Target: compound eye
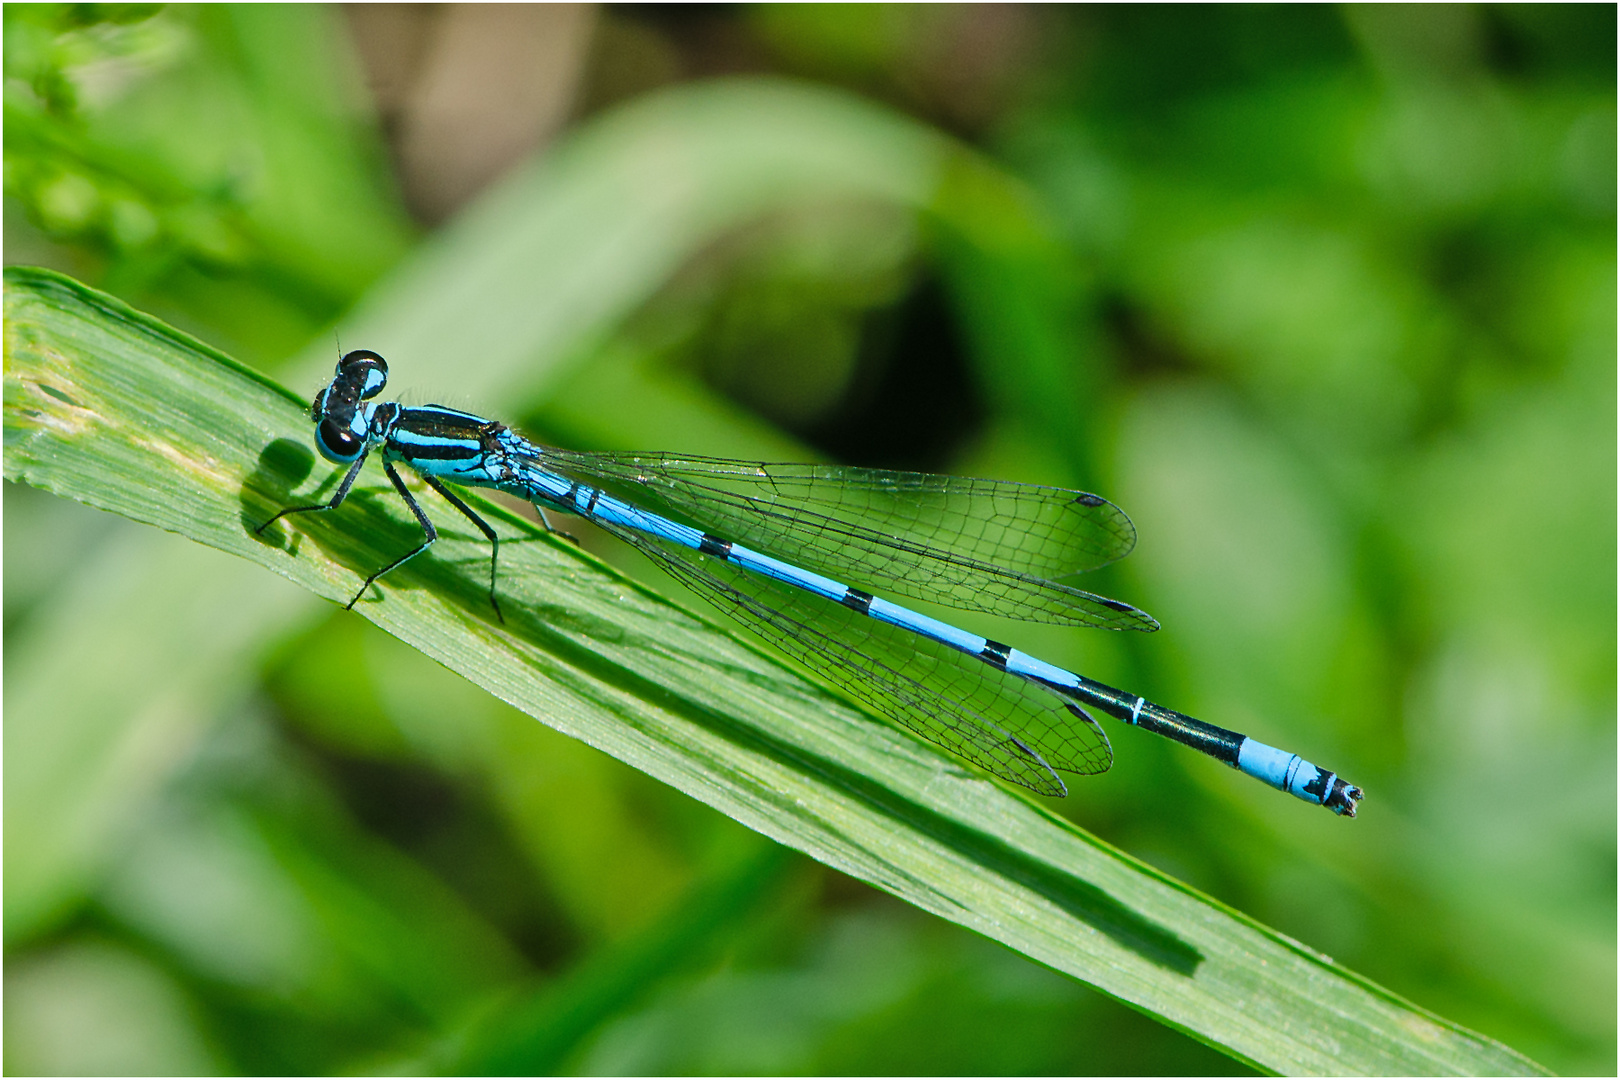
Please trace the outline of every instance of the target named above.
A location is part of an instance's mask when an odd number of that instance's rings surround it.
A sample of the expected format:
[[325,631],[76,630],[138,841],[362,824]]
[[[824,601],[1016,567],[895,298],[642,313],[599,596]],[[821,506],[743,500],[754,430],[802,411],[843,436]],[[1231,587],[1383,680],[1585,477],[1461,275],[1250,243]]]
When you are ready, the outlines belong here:
[[317,429],[317,437],[318,447],[324,456],[333,461],[353,461],[363,449],[363,441],[350,430],[330,417],[321,421]]
[[361,349],[351,351],[343,355],[338,364],[339,371],[357,364],[373,364],[386,373],[387,367],[386,361],[378,354],[370,350]]
[[384,388],[387,376],[387,363],[381,356],[369,350],[355,350],[345,355],[340,362],[338,370],[364,376],[361,382],[360,395],[362,399],[372,398]]

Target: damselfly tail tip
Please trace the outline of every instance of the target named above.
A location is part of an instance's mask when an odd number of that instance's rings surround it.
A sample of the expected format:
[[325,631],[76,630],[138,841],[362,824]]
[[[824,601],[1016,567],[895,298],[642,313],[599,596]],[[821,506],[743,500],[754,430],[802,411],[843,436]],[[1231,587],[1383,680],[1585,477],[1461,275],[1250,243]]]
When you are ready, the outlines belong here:
[[1323,804],[1338,815],[1352,818],[1356,817],[1357,805],[1364,796],[1362,789],[1335,777],[1332,782],[1331,789]]

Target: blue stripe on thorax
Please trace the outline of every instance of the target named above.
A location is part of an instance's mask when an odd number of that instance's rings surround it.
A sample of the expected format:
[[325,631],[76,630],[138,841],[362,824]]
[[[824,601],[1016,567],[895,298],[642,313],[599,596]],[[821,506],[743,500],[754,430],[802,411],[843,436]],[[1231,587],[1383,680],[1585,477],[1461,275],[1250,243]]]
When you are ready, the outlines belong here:
[[397,429],[391,434],[390,447],[394,453],[408,464],[413,464],[418,460],[435,461],[446,457],[443,453],[433,451],[457,450],[468,456],[482,455],[483,450],[480,438],[473,436],[431,434],[404,429]]
[[388,428],[385,456],[402,461],[422,474],[452,477],[467,483],[488,485],[493,478],[481,468],[485,458],[484,437],[492,422],[475,416],[435,406],[400,410]]

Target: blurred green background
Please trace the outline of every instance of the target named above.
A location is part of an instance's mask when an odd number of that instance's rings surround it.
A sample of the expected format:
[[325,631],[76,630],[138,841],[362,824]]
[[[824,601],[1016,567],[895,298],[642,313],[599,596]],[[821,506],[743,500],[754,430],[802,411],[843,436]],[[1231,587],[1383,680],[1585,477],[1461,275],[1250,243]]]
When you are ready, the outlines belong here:
[[[1078,485],[1113,498],[1137,521],[1139,549],[1094,585],[1156,614],[1161,633],[1129,637],[1031,625],[997,632],[1022,648],[1329,764],[1368,789],[1361,819],[1339,822],[1160,740],[1113,728],[1116,767],[1048,805],[1110,841],[1417,1002],[1567,1073],[1616,1070],[1615,7],[703,7],[6,5],[5,260],[70,272],[313,394],[341,344],[388,355],[401,397],[472,407],[563,445],[835,460]],[[373,628],[244,562],[11,484],[5,488],[5,1071],[15,1073],[526,1071],[600,1073],[1203,1073],[1242,1070],[1219,1054],[1024,958],[759,839],[726,818],[515,712]]]

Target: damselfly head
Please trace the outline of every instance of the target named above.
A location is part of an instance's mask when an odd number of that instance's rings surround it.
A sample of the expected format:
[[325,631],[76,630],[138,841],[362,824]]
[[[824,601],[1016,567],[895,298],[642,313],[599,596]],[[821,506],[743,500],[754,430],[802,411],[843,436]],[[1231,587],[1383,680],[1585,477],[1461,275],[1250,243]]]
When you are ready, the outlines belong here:
[[362,401],[376,396],[386,384],[387,365],[381,356],[368,350],[354,350],[340,358],[331,383],[318,394],[312,405],[312,418],[317,424],[316,437],[317,449],[330,461],[341,463],[355,461],[366,448],[367,413],[361,406]]

